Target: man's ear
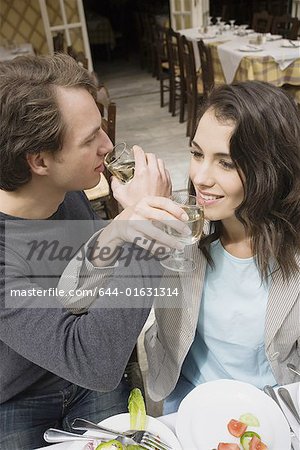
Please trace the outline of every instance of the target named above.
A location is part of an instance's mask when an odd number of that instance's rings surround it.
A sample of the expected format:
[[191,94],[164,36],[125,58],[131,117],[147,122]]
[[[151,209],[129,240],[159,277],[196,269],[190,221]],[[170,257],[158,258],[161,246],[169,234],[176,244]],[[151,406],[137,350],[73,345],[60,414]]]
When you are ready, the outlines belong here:
[[45,152],[38,152],[40,153],[32,154],[27,154],[26,158],[29,166],[32,172],[38,175],[42,175],[43,176],[48,174],[48,166],[49,156],[50,155]]

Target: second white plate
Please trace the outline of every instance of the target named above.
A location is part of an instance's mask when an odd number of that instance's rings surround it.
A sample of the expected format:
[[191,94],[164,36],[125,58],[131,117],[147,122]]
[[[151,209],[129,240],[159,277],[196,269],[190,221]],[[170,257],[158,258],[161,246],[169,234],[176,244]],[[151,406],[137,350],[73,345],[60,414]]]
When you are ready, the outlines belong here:
[[250,384],[231,380],[218,380],[199,385],[185,397],[179,408],[176,426],[176,432],[181,444],[184,449],[195,450],[205,450],[217,448],[219,442],[223,442],[239,444],[239,439],[230,435],[227,429],[227,425],[231,419],[239,419],[240,415],[247,413],[252,413],[260,420],[260,426],[254,428],[248,427],[248,429],[256,432],[260,435],[263,442],[268,446],[268,450],[289,450],[291,444],[288,424],[281,411],[274,401],[260,390]]

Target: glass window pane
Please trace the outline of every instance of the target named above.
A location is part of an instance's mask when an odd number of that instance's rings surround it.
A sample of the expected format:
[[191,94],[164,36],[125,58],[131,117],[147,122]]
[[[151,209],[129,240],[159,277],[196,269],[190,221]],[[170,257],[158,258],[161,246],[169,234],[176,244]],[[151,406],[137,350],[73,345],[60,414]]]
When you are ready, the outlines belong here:
[[53,26],[62,25],[63,23],[59,1],[60,0],[47,0],[46,3],[48,14],[50,26]]
[[191,0],[184,0],[184,11],[191,11],[191,5],[192,7],[191,3]]
[[176,0],[174,1],[175,11],[181,11],[181,0]]
[[67,22],[70,23],[77,23],[80,21],[77,6],[77,2],[73,0],[65,0],[64,3],[65,3],[65,7]]
[[75,28],[69,30],[71,42],[72,47],[78,52],[80,52],[84,51],[83,43],[83,39],[82,35],[81,28]]

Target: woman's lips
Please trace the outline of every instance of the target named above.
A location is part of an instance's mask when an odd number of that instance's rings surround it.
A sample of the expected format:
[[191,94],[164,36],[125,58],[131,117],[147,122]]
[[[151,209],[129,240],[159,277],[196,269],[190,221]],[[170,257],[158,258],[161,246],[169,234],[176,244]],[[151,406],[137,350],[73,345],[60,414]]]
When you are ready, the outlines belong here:
[[215,204],[224,198],[224,196],[215,195],[211,194],[206,194],[198,192],[197,194],[197,198],[200,204],[201,204],[205,206],[213,205]]

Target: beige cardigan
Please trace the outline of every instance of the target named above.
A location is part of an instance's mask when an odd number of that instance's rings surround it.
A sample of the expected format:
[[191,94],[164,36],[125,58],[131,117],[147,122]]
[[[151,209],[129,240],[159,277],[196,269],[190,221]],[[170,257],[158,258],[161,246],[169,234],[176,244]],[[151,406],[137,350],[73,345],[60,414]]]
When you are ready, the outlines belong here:
[[[196,264],[196,270],[190,273],[184,273],[180,274],[168,271],[162,282],[166,288],[177,288],[180,295],[158,299],[154,306],[156,319],[154,323],[145,334],[145,346],[149,368],[147,379],[147,387],[151,398],[155,401],[160,401],[170,394],[174,388],[178,380],[183,362],[194,339],[197,325],[206,267],[206,259],[196,245],[186,247],[186,254],[193,258]],[[266,354],[272,369],[275,378],[278,384],[284,384],[296,381],[295,376],[287,369],[286,365],[289,361],[299,367],[300,355],[300,273],[295,274],[285,284],[280,271],[276,271],[271,282],[265,320],[265,344]],[[300,255],[297,263],[300,269]]]

